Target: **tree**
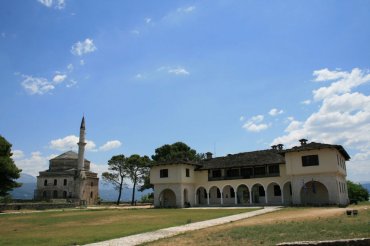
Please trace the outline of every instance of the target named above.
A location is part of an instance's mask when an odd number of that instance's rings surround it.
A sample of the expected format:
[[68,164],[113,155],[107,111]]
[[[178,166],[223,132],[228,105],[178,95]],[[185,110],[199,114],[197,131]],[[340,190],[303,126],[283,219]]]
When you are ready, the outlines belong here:
[[3,137],[0,134],[0,197],[2,197],[7,196],[9,191],[10,191],[14,188],[20,187],[22,183],[18,183],[14,180],[19,178],[22,170],[17,167],[11,157],[12,156],[11,149],[12,145]]
[[362,185],[353,183],[353,182],[348,180],[347,182],[348,192],[349,199],[353,200],[364,201],[368,201],[369,199],[369,194],[368,190],[363,187]]
[[138,190],[141,192],[142,192],[147,189],[153,189],[154,187],[155,186],[150,183],[150,172],[149,167],[148,169],[145,174],[144,173],[142,180],[143,178],[143,183]]
[[116,155],[118,156],[113,156],[108,162],[108,170],[111,172],[106,172],[102,173],[102,178],[107,182],[111,183],[119,193],[118,198],[116,204],[119,205],[121,197],[123,185],[124,185],[124,179],[126,176],[126,172],[125,172],[127,164],[127,158],[123,155]]
[[190,148],[189,146],[182,142],[176,142],[176,143],[169,145],[167,144],[160,147],[155,150],[155,154],[153,156],[152,154],[152,159],[156,162],[160,162],[181,161],[198,161],[205,155],[199,154],[197,154],[196,150]]
[[148,173],[149,165],[151,161],[148,156],[144,156],[142,157],[139,155],[135,154],[130,156],[127,160],[127,164],[125,168],[128,177],[129,177],[133,184],[133,188],[132,195],[131,205],[134,205],[135,200],[135,196],[136,186],[138,184],[143,183],[144,179],[146,173]]

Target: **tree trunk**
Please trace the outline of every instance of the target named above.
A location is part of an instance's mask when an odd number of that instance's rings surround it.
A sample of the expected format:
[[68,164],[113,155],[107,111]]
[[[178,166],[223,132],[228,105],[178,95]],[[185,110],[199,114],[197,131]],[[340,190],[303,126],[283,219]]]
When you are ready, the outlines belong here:
[[137,180],[136,182],[136,176],[133,183],[133,185],[132,198],[131,205],[133,206],[134,205],[135,195],[136,184]]
[[123,179],[122,178],[120,183],[119,190],[119,194],[116,204],[117,205],[121,204],[120,203],[121,196],[123,183]]

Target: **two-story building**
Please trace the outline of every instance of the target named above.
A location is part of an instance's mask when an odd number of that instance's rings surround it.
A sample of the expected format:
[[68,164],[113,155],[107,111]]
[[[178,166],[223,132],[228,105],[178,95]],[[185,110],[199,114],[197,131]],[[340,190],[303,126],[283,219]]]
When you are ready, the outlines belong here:
[[151,182],[154,186],[154,206],[159,207],[213,206],[278,205],[345,205],[349,203],[346,181],[346,162],[351,158],[341,145],[324,144],[312,142],[308,144],[306,139],[300,139],[301,145],[288,149],[283,149],[282,143],[267,150],[255,151],[229,155],[222,157],[212,158],[212,153],[207,152],[207,158],[199,162],[190,162],[184,161],[168,163],[157,163],[151,168],[150,175]]

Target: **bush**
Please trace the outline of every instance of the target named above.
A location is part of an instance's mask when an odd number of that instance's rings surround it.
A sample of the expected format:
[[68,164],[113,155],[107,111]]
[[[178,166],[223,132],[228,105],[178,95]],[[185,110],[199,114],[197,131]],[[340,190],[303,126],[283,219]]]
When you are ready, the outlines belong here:
[[369,194],[368,190],[364,188],[361,184],[356,184],[351,181],[348,180],[347,182],[348,192],[349,199],[353,201],[368,201],[369,199]]

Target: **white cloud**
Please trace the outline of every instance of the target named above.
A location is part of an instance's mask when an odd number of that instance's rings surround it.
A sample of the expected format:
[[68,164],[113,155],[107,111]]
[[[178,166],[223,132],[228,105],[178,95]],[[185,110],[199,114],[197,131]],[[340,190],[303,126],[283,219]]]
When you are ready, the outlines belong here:
[[49,8],[54,7],[56,9],[61,9],[65,8],[65,0],[38,0],[38,2]]
[[138,79],[142,79],[145,77],[141,74],[139,73],[135,75],[135,78]]
[[354,172],[349,171],[349,174],[354,175],[354,179],[360,180],[360,176],[363,177],[363,172],[370,177],[370,167],[364,168],[365,162],[370,163],[370,155],[369,151],[370,147],[370,95],[366,95],[357,91],[352,91],[357,87],[362,85],[370,80],[370,75],[369,71],[364,71],[356,68],[349,72],[343,71],[339,72],[326,69],[319,70],[314,72],[317,81],[326,82],[330,82],[330,84],[319,88],[313,91],[313,96],[315,100],[321,102],[319,109],[302,121],[292,120],[285,130],[286,134],[274,139],[273,144],[282,143],[286,146],[298,145],[297,139],[306,138],[312,141],[335,144],[342,144],[347,150],[351,149],[353,153],[352,160],[350,165]]
[[248,131],[253,132],[259,132],[265,130],[271,126],[267,124],[262,122],[264,120],[264,116],[262,115],[258,115],[252,117],[248,120],[247,121],[242,127]]
[[179,75],[189,75],[190,73],[184,68],[180,66],[174,67],[167,66],[163,66],[159,68],[158,67],[157,71],[165,71],[170,74]]
[[285,111],[281,110],[279,110],[275,108],[274,108],[269,111],[269,115],[274,116],[276,116],[281,114]]
[[150,18],[146,18],[144,19],[145,23],[149,24],[150,22],[151,24],[152,19]]
[[190,7],[186,7],[178,8],[177,11],[183,13],[188,13],[192,12],[197,8],[194,6],[188,6]]
[[22,150],[13,150],[12,152],[13,156],[12,154],[12,159],[20,159],[24,157],[24,154]]
[[112,140],[107,142],[103,145],[99,147],[99,150],[104,151],[109,151],[109,150],[117,148],[121,146],[122,145],[120,141],[116,140]]
[[67,86],[65,87],[70,88],[76,85],[77,83],[77,81],[73,79],[70,79],[68,84],[65,85]]
[[86,38],[84,42],[79,41],[73,45],[71,49],[71,53],[78,56],[81,56],[85,54],[93,52],[97,49],[95,45],[94,44],[92,39]]
[[135,35],[139,35],[140,33],[140,31],[136,29],[134,30],[132,30],[131,33]]
[[307,105],[311,104],[311,100],[305,100],[300,103]]
[[101,176],[103,172],[108,172],[108,165],[106,164],[96,164],[92,162],[90,164],[90,169],[93,173],[94,172],[98,173],[98,177],[102,177]]
[[[77,143],[79,142],[79,137],[78,137],[74,135],[70,135],[63,138],[55,139],[56,140],[51,140],[49,146],[52,150],[53,149],[61,151],[65,151],[72,150],[77,151],[78,147]],[[86,150],[95,151],[96,151],[96,144],[92,141],[86,140],[86,147],[85,145]]]
[[39,77],[35,77],[26,75],[22,75],[23,79],[23,80],[21,83],[22,87],[30,94],[33,95],[35,94],[42,95],[50,91],[55,89],[55,86],[45,78]]
[[[36,177],[39,173],[39,171],[43,171],[47,169],[48,169],[48,161],[56,156],[56,155],[43,156],[42,153],[37,151],[38,152],[32,152],[30,156],[25,158],[24,159],[24,155],[18,158],[14,158],[15,163],[21,170],[22,168],[22,173],[26,173]],[[20,153],[21,151],[23,155],[23,153],[21,150]]]
[[239,120],[242,121],[246,120],[245,119],[245,117],[244,116],[240,116]]
[[67,75],[63,74],[56,74],[53,79],[53,82],[56,84],[58,84],[64,81],[67,77]]
[[73,64],[68,64],[67,66],[67,70],[70,72],[71,72],[75,69],[74,68]]
[[85,62],[82,58],[80,61],[80,65],[83,66],[85,65]]

